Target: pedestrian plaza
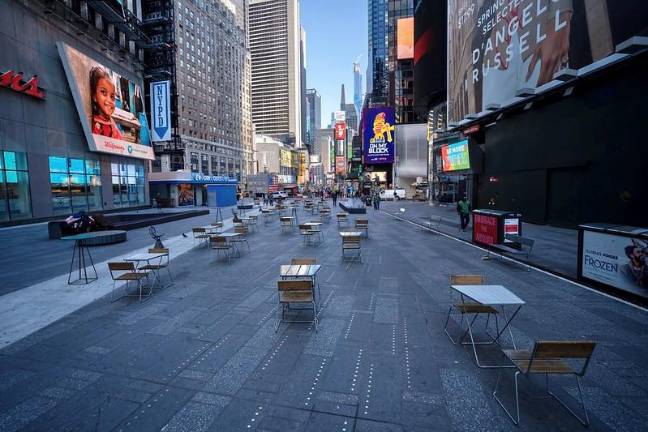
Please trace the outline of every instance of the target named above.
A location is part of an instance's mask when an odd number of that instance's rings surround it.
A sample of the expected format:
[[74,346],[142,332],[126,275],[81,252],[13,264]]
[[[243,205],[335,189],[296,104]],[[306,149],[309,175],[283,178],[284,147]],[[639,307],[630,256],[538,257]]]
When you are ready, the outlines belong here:
[[[546,392],[544,375],[523,374],[518,378],[520,424],[516,427],[492,394],[498,382],[497,397],[515,414],[514,364],[502,350],[532,349],[536,341],[591,341],[596,344],[581,382],[591,431],[644,431],[648,422],[648,312],[559,277],[506,260],[482,260],[484,250],[397,218],[387,209],[338,217],[340,208],[331,208],[330,215],[300,204],[282,210],[257,208],[239,216],[247,222],[256,219],[255,229],[237,230],[229,219],[204,239],[191,230],[211,225],[204,217],[159,227],[168,233],[181,224],[184,235],[168,243],[170,274],[160,270],[149,298],[125,297],[111,302],[111,283],[106,262],[116,260],[106,256],[96,262],[100,280],[87,285],[54,287],[69,295],[103,287],[101,298],[0,350],[0,431],[87,430],[116,431],[442,431],[585,430],[577,418]],[[582,417],[577,381],[571,376],[551,376],[551,391]],[[470,309],[479,295],[488,309],[471,316]],[[225,233],[223,242],[228,254],[220,253],[211,239]],[[480,276],[464,286],[453,275]],[[296,286],[311,293],[282,297]],[[139,253],[130,253],[131,262],[151,257]],[[247,244],[230,245],[230,240],[245,236]],[[479,285],[499,287],[485,294]],[[305,304],[285,306],[296,297]],[[51,274],[64,282],[68,275]],[[119,283],[116,291],[126,293]]]

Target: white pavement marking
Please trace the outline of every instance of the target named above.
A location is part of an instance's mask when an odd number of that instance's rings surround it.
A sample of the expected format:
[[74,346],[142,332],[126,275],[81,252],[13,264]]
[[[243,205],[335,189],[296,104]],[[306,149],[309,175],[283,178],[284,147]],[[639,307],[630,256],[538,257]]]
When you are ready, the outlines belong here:
[[[135,254],[146,253],[151,246],[147,246],[123,254],[95,264],[97,271],[98,280],[86,285],[67,285],[68,273],[53,278],[7,294],[0,297],[0,348],[5,347],[41,329],[99,299],[111,293],[113,284],[107,264],[108,262],[121,261]],[[194,240],[190,231],[188,237],[176,236],[164,240],[165,247],[169,248],[171,253],[170,260],[174,259],[194,248]],[[233,227],[232,220],[228,219],[224,223],[223,229],[227,230]],[[118,290],[124,286],[117,285]]]
[[536,271],[547,275],[566,282],[610,299],[638,309],[645,312],[648,312],[648,308],[643,307],[594,289],[574,281],[536,267],[532,264],[520,261],[504,255],[499,254],[474,244],[470,242],[453,236],[440,231],[423,226],[411,221],[385,212],[381,210],[381,212],[395,219],[406,222],[419,228],[432,232],[474,248],[487,252],[506,260],[524,265]]

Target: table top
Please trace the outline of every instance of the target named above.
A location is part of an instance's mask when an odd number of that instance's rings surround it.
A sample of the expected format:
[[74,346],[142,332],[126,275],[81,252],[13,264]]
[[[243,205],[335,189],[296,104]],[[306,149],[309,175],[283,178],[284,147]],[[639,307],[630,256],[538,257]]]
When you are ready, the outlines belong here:
[[294,219],[294,217],[292,216],[281,216],[281,219],[285,219],[283,220],[290,219]]
[[311,277],[315,276],[320,269],[321,265],[314,264],[316,265],[281,265],[280,270],[280,277]]
[[63,240],[84,240],[119,234],[126,232],[122,230],[107,230],[105,231],[99,231],[84,233],[68,236],[64,236],[59,239]]
[[208,231],[221,230],[224,228],[221,226],[215,226],[210,225],[201,227]]
[[450,285],[454,290],[464,295],[481,304],[493,306],[502,305],[522,305],[526,303],[502,285]]
[[241,233],[229,232],[225,232],[227,233],[221,233],[216,236],[216,237],[220,237],[229,238],[241,236]]
[[358,231],[340,231],[339,233],[341,237],[357,237],[361,236],[362,233]]
[[149,261],[155,259],[160,258],[166,255],[165,253],[139,253],[141,254],[136,254],[124,259],[124,261]]
[[315,226],[319,226],[323,224],[320,222],[307,222],[302,225]]

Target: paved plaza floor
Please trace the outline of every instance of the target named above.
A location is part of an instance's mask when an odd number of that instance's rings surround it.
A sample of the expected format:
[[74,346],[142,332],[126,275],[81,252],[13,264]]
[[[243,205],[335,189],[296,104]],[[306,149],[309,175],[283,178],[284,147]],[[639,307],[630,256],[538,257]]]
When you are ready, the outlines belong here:
[[[298,230],[283,233],[277,219],[249,236],[252,251],[229,263],[200,245],[172,259],[171,264],[176,283],[158,292],[148,301],[101,299],[0,350],[0,431],[250,431],[441,431],[586,430],[545,392],[542,379],[521,379],[521,426],[515,428],[491,395],[499,371],[478,369],[467,347],[453,345],[442,331],[450,301],[450,274],[484,274],[487,283],[505,285],[527,303],[513,322],[513,332],[519,346],[529,346],[537,339],[590,339],[599,343],[583,383],[593,431],[645,431],[648,420],[648,312],[544,273],[501,260],[481,261],[483,252],[456,240],[425,231],[383,213],[369,212],[369,238],[362,241],[362,263],[343,262],[336,218],[323,225],[325,241],[319,246],[304,246]],[[294,257],[315,257],[323,267],[318,276],[323,306],[318,333],[308,324],[283,324],[275,334],[279,267]],[[577,403],[575,381],[555,379],[552,385],[574,408]],[[512,370],[504,370],[501,392],[508,403],[512,402]],[[484,357],[501,361],[496,348],[483,348]],[[299,210],[300,222],[312,218]],[[93,290],[93,284],[72,289]]]

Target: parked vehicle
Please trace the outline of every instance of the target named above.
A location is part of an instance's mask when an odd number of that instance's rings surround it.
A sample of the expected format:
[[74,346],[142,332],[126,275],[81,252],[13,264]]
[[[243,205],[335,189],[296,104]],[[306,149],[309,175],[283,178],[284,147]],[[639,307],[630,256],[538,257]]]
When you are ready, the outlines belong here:
[[406,193],[404,188],[398,188],[394,189],[386,189],[383,191],[381,191],[380,196],[381,200],[394,200],[395,198],[394,192],[395,194],[396,192],[396,199],[399,200],[406,199]]
[[271,195],[273,199],[284,199],[288,198],[288,194],[287,196],[286,192],[280,191],[275,191],[277,192],[272,192],[272,195]]

